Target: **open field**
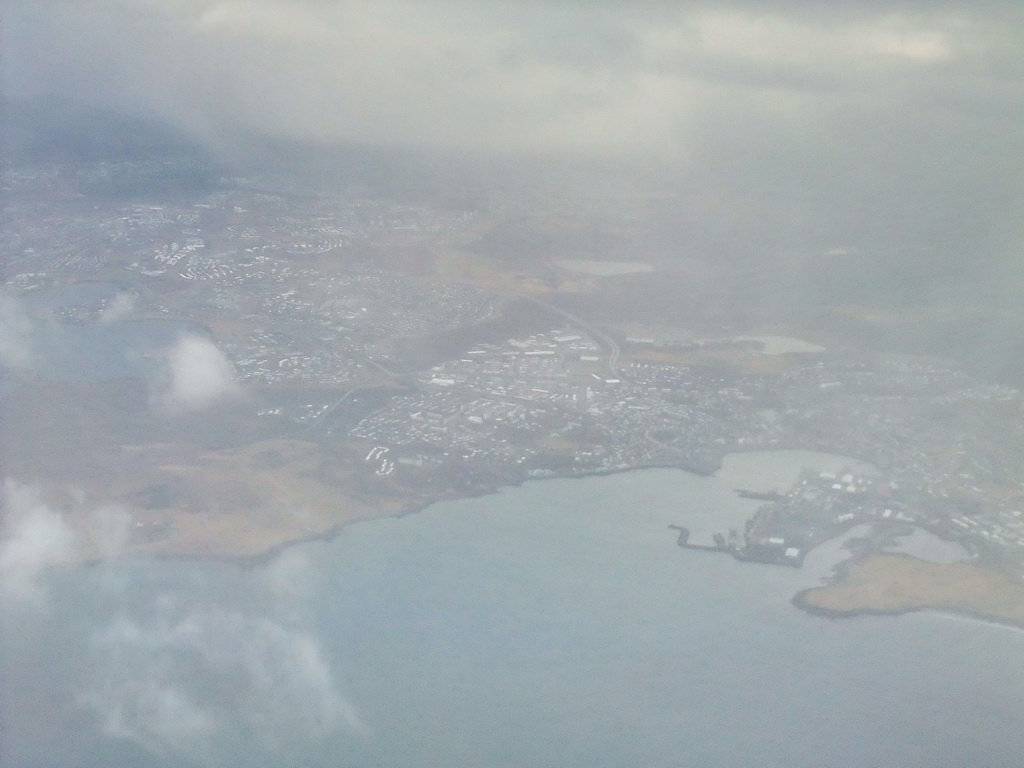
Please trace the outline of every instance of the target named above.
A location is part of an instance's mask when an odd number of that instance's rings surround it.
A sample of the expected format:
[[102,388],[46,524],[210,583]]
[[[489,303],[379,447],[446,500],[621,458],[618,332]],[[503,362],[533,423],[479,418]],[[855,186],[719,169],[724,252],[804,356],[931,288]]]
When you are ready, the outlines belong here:
[[571,293],[593,291],[597,287],[592,278],[586,276],[566,274],[558,270],[544,269],[511,269],[497,260],[486,256],[458,250],[441,250],[436,259],[433,278],[440,283],[470,284],[482,289],[523,295],[546,294],[554,291]]
[[[169,534],[140,545],[140,549],[171,553],[253,555],[290,541],[317,535],[354,519],[391,514],[396,509],[378,500],[371,506],[325,480],[322,469],[325,458],[316,445],[293,439],[277,439],[254,444],[238,449],[205,452],[190,456],[187,464],[161,464],[148,473],[149,488],[172,489],[166,508],[135,512],[137,521],[153,517],[170,526]],[[134,495],[137,499],[146,490],[138,489]]]

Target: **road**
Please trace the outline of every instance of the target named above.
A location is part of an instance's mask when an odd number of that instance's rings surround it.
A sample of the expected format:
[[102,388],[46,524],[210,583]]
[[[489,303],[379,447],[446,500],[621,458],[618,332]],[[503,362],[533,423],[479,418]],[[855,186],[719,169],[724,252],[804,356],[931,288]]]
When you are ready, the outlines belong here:
[[608,354],[608,367],[613,377],[619,376],[617,366],[621,351],[616,342],[609,336],[581,318],[535,297],[523,297],[562,316],[579,329],[589,334],[605,347]]
[[291,433],[282,437],[295,437],[312,431],[326,420],[329,415],[352,395],[361,388],[357,387],[349,390],[342,395],[339,399],[332,404],[324,411],[315,417],[312,422]]

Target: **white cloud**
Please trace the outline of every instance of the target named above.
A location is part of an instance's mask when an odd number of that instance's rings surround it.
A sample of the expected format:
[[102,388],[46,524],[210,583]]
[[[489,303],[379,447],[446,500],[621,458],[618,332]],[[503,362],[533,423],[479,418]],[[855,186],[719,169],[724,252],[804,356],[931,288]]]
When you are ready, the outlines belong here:
[[128,545],[131,532],[132,514],[125,509],[115,505],[105,505],[92,510],[85,521],[85,550],[88,556],[106,559],[115,557],[124,551]]
[[199,336],[184,336],[167,352],[167,367],[164,379],[157,388],[155,399],[157,407],[172,411],[201,411],[226,398],[239,395],[242,391],[235,379],[234,368],[230,361],[212,340]]
[[279,554],[259,572],[259,578],[269,593],[285,605],[296,605],[303,604],[309,595],[314,577],[315,569],[306,551],[298,548],[289,548]]
[[17,298],[4,291],[0,291],[0,366],[17,369],[29,368],[32,361],[32,323]]
[[0,600],[16,603],[39,603],[46,595],[42,579],[51,568],[79,563],[88,558],[116,556],[124,550],[130,533],[131,515],[120,507],[109,505],[81,513],[78,525],[71,524],[65,511],[54,508],[44,500],[38,488],[9,479],[4,484],[3,507],[3,529],[0,535]]
[[[643,5],[607,2],[590,9],[567,4],[386,0],[375,3],[295,2],[291,0],[153,0],[135,4],[110,0],[63,3],[56,12],[16,0],[10,36],[12,51],[11,86],[79,80],[93,98],[155,114],[218,144],[217,135],[233,136],[238,128],[307,141],[333,141],[454,149],[689,157],[690,123],[740,96],[716,80],[715,71],[752,65],[786,65],[802,78],[866,76],[877,96],[889,98],[891,77],[956,57],[961,38],[981,38],[986,31],[961,24],[952,13],[919,14],[912,9],[844,6],[831,13],[806,13],[785,3],[751,4]],[[63,62],[37,59],[59,46]],[[752,90],[764,86],[751,77]]]
[[290,754],[314,739],[360,734],[365,730],[354,708],[337,690],[327,660],[312,636],[264,617],[250,617],[236,611],[180,605],[173,597],[158,600],[148,622],[121,617],[93,637],[90,681],[78,698],[79,704],[97,714],[109,735],[134,741],[158,755],[175,756],[208,765],[222,765],[225,755],[246,756],[265,761],[268,754]]
[[864,22],[841,24],[732,11],[698,14],[696,25],[704,52],[743,60],[755,60],[763,64],[785,63],[817,68],[893,66],[893,59],[907,59],[920,63],[940,61],[954,56],[949,37],[951,33],[940,26],[933,28],[896,16],[883,16]]
[[99,316],[99,322],[104,323],[111,323],[119,321],[128,316],[134,308],[136,301],[135,296],[129,293],[122,292],[115,295],[113,299],[104,307]]
[[72,563],[79,552],[75,534],[61,513],[53,510],[46,505],[36,489],[7,479],[4,489],[4,525],[3,538],[0,542],[0,597],[17,602],[38,600],[43,594],[40,584],[41,577],[52,566]]

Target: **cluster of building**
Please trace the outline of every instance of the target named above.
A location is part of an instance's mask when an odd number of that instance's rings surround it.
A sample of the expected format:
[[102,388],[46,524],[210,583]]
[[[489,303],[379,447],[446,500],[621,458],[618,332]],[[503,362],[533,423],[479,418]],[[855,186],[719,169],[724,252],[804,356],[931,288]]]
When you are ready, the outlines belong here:
[[935,418],[936,409],[963,411],[965,404],[1011,399],[1020,407],[1016,391],[982,384],[957,371],[932,363],[900,361],[875,366],[819,354],[781,375],[727,372],[720,366],[627,362],[611,375],[605,350],[583,330],[564,327],[500,344],[478,345],[459,358],[419,373],[416,394],[397,398],[352,429],[348,437],[398,448],[404,455],[429,456],[442,463],[484,461],[503,467],[510,478],[615,470],[654,465],[682,466],[701,471],[714,470],[727,452],[800,447],[856,457],[875,466],[881,474],[805,475],[789,495],[780,497],[758,524],[756,546],[804,552],[818,537],[862,522],[891,520],[917,523],[946,536],[1012,549],[1024,556],[1024,490],[1009,466],[977,465],[985,452],[970,444],[970,436]]
[[[43,170],[34,175],[6,171],[0,182],[28,193],[14,195],[0,239],[8,287],[22,294],[84,274],[131,282],[140,313],[224,323],[244,329],[222,342],[244,383],[267,387],[308,387],[338,393],[388,377],[403,389],[354,426],[326,427],[322,434],[371,454],[363,462],[373,483],[505,479],[667,465],[711,472],[730,451],[798,447],[852,456],[876,466],[880,477],[808,475],[745,532],[757,545],[804,551],[811,531],[876,519],[910,520],[949,535],[1024,554],[1024,488],[1014,441],[981,428],[992,407],[1004,403],[1020,417],[1020,396],[1015,390],[983,383],[940,363],[883,356],[867,359],[821,352],[802,353],[779,373],[746,373],[723,363],[715,355],[757,355],[759,342],[752,338],[663,343],[649,338],[616,339],[559,309],[562,324],[542,332],[483,343],[455,345],[440,365],[422,364],[415,353],[416,341],[477,325],[495,316],[505,298],[471,286],[438,283],[397,273],[373,248],[411,235],[467,228],[476,214],[397,204],[360,194],[299,198],[260,179],[230,180],[194,196],[158,205],[76,205],[73,178]],[[61,194],[70,212],[55,213],[52,198]],[[319,406],[307,420],[328,419],[330,409]],[[692,363],[650,362],[688,357]],[[174,309],[162,303],[174,293]]]
[[499,466],[522,465],[538,454],[537,440],[548,435],[555,426],[555,412],[548,408],[484,397],[469,399],[454,393],[436,392],[399,397],[386,408],[376,412],[358,424],[347,436],[399,449],[402,455],[427,460],[467,460],[497,462]]
[[[190,192],[161,196],[159,204],[125,203],[116,193],[90,199],[90,205],[80,204],[81,190],[137,188],[136,181],[174,171],[163,166],[148,168],[122,163],[93,163],[71,169],[60,166],[2,170],[0,186],[5,192],[5,226],[0,233],[0,248],[11,276],[29,270],[41,271],[51,279],[66,275],[97,276],[109,269],[127,268],[149,277],[195,280],[228,279],[231,266],[225,258],[202,259],[203,254],[269,253],[295,257],[309,257],[331,253],[343,254],[397,235],[440,233],[467,226],[477,214],[471,210],[442,211],[426,205],[408,205],[367,197],[356,190],[347,195],[289,194],[283,185],[262,179],[221,179]],[[71,215],[55,215],[55,201],[73,209]]]

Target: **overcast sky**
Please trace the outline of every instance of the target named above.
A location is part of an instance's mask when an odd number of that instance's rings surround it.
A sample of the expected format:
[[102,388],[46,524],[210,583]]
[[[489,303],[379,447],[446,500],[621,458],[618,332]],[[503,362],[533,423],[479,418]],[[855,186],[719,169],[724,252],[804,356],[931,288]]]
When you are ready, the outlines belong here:
[[1022,105],[1021,8],[1011,0],[999,6],[974,3],[788,2],[683,3],[442,1],[198,0],[6,0],[5,5],[5,84],[11,94],[54,92],[103,105],[160,116],[211,140],[228,137],[237,126],[295,139],[508,150],[588,152],[684,162],[722,131],[757,134],[764,129],[777,142],[834,134],[836,143],[880,140],[870,125],[881,120],[889,130],[934,133],[936,121],[945,127],[944,136],[994,134],[1021,123]]
[[[766,209],[773,218],[828,215],[853,230],[887,218],[882,230],[998,250],[1019,246],[1024,161],[1024,5],[1014,0],[977,2],[746,0],[693,3],[547,0],[543,2],[383,0],[5,0],[3,85],[9,95],[54,94],[167,122],[227,156],[244,136],[417,150],[592,159],[689,179],[690,186]],[[798,200],[789,212],[769,208],[777,200]]]

